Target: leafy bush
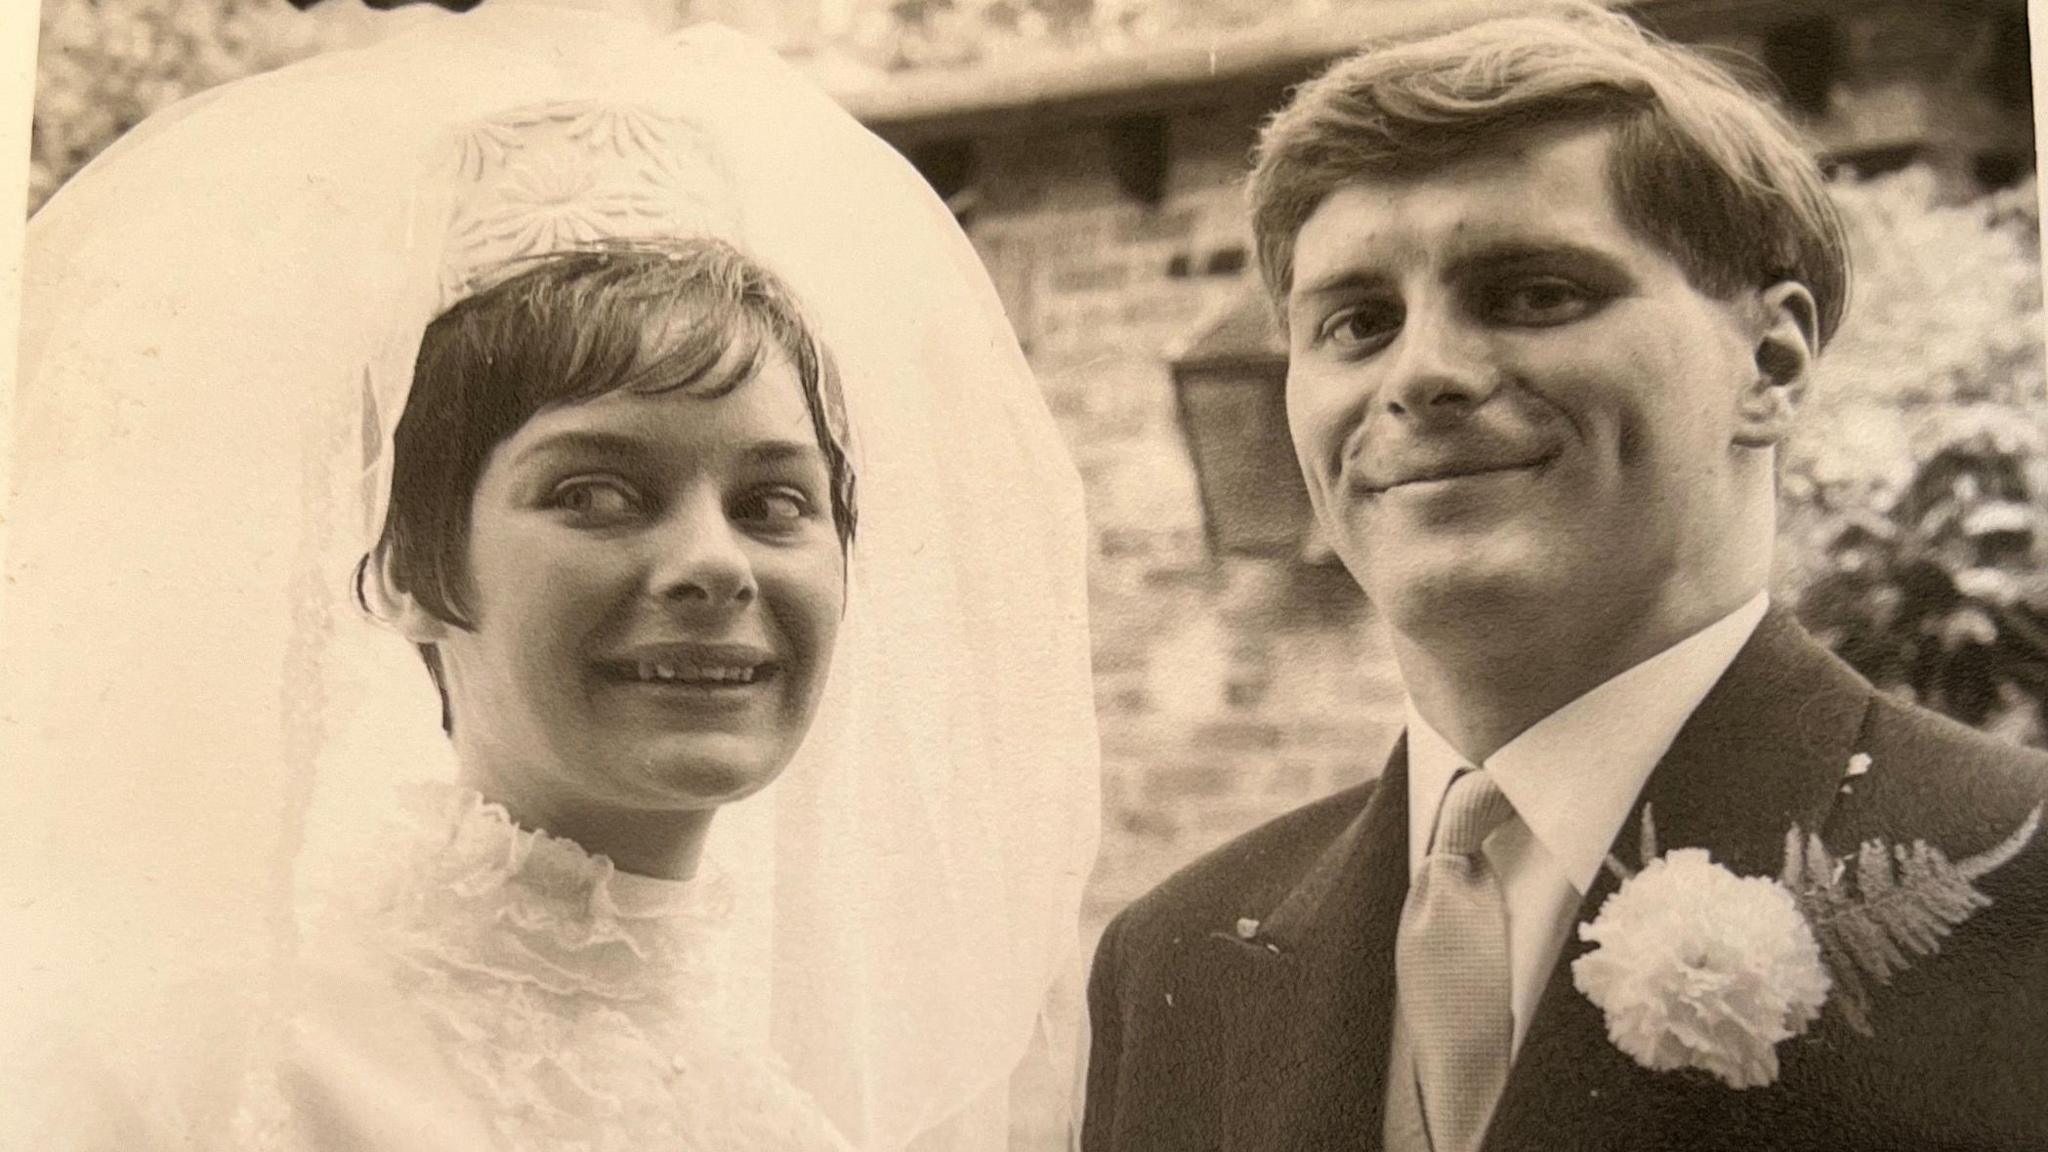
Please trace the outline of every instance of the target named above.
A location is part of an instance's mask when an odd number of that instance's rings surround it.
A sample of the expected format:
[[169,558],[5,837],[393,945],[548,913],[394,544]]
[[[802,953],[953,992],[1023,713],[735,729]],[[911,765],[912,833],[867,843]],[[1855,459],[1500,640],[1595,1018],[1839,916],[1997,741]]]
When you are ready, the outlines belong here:
[[[208,87],[284,64],[362,32],[358,0],[329,0],[302,14],[284,0],[43,0],[29,200],[31,212],[103,148],[156,110]],[[853,57],[887,70],[966,66],[1087,49],[1116,50],[1179,33],[1204,32],[1321,11],[1328,0],[851,0],[822,32]],[[679,9],[690,10],[690,0],[674,0]],[[369,0],[373,7],[387,7],[391,0]],[[816,10],[798,19],[820,20]]]
[[273,68],[315,50],[319,28],[281,0],[43,0],[31,149],[29,209],[38,208],[62,183],[118,137],[157,110],[187,96],[232,79]]
[[1811,426],[1787,454],[1783,490],[1787,548],[1780,579],[1810,628],[1877,685],[2017,741],[2048,745],[2048,388],[2044,384],[2039,215],[2033,184],[1964,204],[1942,203],[1932,174],[1913,171],[1836,190],[1850,217],[1858,280],[1849,321],[1820,367]]
[[1084,51],[1118,52],[1153,43],[1204,38],[1228,30],[1314,19],[1328,15],[1334,0],[853,0],[841,46],[871,64],[890,71],[932,67],[964,67]]

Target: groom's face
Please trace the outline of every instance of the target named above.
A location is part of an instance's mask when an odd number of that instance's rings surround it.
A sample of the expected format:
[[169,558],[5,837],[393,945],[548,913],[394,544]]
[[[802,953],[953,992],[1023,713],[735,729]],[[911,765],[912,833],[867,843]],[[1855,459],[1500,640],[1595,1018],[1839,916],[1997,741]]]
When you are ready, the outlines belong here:
[[1695,289],[1678,263],[1625,224],[1610,192],[1607,129],[1581,128],[1533,138],[1417,176],[1362,180],[1337,188],[1299,229],[1287,308],[1290,346],[1287,397],[1291,430],[1315,509],[1346,565],[1396,628],[1418,637],[1443,626],[1514,622],[1561,611],[1589,624],[1644,605],[1737,540],[1737,401],[1757,377],[1754,297],[1725,301]]

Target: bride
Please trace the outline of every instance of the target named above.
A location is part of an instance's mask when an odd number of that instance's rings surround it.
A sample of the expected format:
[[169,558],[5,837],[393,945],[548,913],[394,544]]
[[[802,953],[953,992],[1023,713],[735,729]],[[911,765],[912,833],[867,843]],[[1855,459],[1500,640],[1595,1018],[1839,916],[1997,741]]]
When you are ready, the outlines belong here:
[[1078,486],[973,250],[916,174],[765,50],[715,28],[665,35],[628,0],[495,0],[385,41],[208,93],[146,123],[87,169],[31,222],[0,652],[0,764],[27,832],[5,839],[0,924],[19,969],[6,974],[7,1147],[1000,1149],[1016,1083],[1068,1084],[1072,1021],[1060,1018],[1097,814]]

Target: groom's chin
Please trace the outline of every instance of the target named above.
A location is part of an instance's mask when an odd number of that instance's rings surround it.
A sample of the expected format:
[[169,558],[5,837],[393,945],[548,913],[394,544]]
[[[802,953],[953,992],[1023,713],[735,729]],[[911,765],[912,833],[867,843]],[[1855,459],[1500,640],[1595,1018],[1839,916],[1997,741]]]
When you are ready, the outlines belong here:
[[1395,545],[1358,567],[1347,564],[1379,614],[1393,629],[1418,638],[1470,633],[1476,628],[1512,630],[1530,618],[1530,608],[1559,603],[1561,591],[1540,564],[1533,564],[1508,549],[1446,545],[1442,542],[1431,542],[1404,552]]

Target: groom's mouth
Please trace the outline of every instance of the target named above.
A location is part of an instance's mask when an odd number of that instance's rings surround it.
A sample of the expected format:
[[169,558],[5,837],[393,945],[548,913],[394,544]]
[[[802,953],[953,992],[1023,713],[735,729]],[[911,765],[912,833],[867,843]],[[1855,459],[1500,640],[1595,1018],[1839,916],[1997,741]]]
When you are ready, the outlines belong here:
[[1353,491],[1374,498],[1405,490],[1426,491],[1454,485],[1459,482],[1521,474],[1539,473],[1556,459],[1557,452],[1547,452],[1510,457],[1439,461],[1389,469],[1383,468],[1356,474],[1353,481]]

